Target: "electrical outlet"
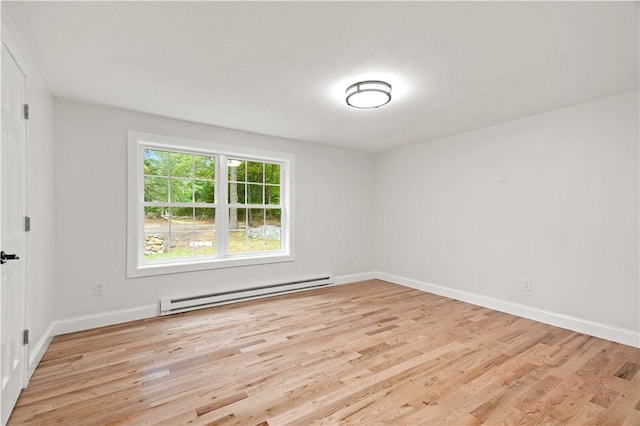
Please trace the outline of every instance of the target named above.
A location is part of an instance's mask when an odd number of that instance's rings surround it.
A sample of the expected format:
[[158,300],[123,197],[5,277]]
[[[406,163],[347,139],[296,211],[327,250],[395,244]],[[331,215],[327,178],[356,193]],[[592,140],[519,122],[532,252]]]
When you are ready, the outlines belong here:
[[347,257],[347,262],[348,264],[352,264],[353,262],[353,260],[351,256]]
[[94,296],[101,296],[105,294],[105,283],[103,282],[97,282],[95,283],[94,284]]
[[532,280],[524,279],[522,281],[522,290],[526,292],[532,292]]

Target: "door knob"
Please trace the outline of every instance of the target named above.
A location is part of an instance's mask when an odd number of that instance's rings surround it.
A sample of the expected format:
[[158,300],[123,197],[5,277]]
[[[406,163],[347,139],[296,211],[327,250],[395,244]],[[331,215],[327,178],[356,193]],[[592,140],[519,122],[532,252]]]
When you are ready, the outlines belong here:
[[17,260],[20,258],[15,254],[8,254],[3,251],[0,251],[0,264],[4,264],[5,263],[9,260]]

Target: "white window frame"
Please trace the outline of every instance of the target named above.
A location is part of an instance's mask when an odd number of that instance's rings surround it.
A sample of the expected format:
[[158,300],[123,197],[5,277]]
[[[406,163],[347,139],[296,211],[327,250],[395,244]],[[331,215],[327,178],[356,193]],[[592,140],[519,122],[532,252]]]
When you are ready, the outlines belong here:
[[[294,219],[293,202],[295,176],[294,155],[242,147],[231,146],[216,143],[154,134],[129,130],[128,135],[128,158],[127,231],[127,277],[132,278],[165,274],[294,261]],[[172,259],[160,262],[145,262],[143,254],[144,228],[144,148],[217,156],[215,175],[216,197],[215,201],[216,217],[216,258],[207,257],[200,259]],[[258,162],[273,162],[281,165],[280,198],[282,207],[281,216],[281,250],[272,252],[242,253],[226,253],[229,217],[229,205],[227,195],[228,180],[227,161],[229,157]],[[248,205],[242,208],[252,208]]]

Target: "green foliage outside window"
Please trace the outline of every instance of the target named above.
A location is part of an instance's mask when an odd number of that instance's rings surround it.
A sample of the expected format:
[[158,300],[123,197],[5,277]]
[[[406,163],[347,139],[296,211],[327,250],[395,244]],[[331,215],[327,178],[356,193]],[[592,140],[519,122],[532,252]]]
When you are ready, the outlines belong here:
[[[149,149],[145,149],[144,164],[145,183],[144,188],[144,200],[150,202],[180,202],[213,203],[215,194],[215,157]],[[145,211],[148,217],[160,217],[167,212],[164,207],[154,207]],[[180,208],[174,207],[171,212],[175,216],[191,216],[193,211],[191,207]],[[203,209],[207,218],[214,214],[212,209]]]

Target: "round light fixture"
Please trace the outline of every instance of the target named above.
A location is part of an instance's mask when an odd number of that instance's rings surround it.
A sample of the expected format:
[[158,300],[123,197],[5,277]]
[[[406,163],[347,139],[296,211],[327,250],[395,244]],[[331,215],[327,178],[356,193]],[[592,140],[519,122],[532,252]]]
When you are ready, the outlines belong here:
[[350,86],[346,90],[346,103],[350,106],[355,108],[364,109],[377,108],[386,104],[391,100],[391,85],[383,81],[371,80],[356,83]]

